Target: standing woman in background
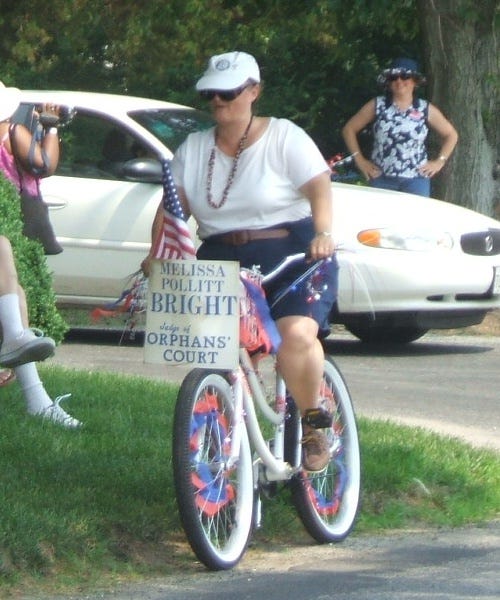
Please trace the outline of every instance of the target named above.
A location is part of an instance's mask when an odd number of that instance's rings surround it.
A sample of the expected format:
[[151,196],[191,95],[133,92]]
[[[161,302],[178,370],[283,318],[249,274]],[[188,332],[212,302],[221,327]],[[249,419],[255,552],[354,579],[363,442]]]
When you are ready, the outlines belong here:
[[[390,68],[384,70],[377,81],[384,86],[385,95],[371,99],[347,122],[342,131],[343,138],[350,153],[355,155],[354,160],[357,167],[372,187],[396,190],[430,197],[430,179],[442,170],[454,149],[458,140],[458,135],[455,129],[435,105],[417,97],[416,92],[419,85],[425,83],[425,79],[419,71],[416,61],[406,58],[400,58],[393,61]],[[360,149],[357,136],[369,123],[373,123],[373,148],[371,160],[364,157]],[[429,127],[437,133],[441,142],[441,147],[437,157],[429,159],[427,154],[426,143]]]

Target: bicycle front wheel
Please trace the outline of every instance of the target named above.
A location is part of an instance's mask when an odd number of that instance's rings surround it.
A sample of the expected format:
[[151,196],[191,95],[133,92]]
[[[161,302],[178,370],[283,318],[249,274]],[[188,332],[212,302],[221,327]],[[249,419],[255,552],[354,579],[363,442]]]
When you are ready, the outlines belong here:
[[320,543],[339,542],[347,537],[354,525],[358,511],[360,498],[361,476],[360,454],[356,420],[349,392],[340,372],[331,358],[325,357],[324,371],[322,387],[323,406],[333,413],[333,426],[326,431],[329,440],[331,459],[326,468],[319,472],[308,472],[303,470],[291,481],[292,497],[299,516],[309,534]]
[[196,368],[186,376],[179,391],[175,408],[173,438],[173,468],[176,496],[181,522],[189,542],[198,559],[211,570],[229,569],[238,563],[246,549],[252,528],[253,510],[253,473],[251,453],[246,428],[241,424],[241,439],[238,445],[236,461],[230,461],[230,453],[234,444],[234,409],[232,389],[222,374]]

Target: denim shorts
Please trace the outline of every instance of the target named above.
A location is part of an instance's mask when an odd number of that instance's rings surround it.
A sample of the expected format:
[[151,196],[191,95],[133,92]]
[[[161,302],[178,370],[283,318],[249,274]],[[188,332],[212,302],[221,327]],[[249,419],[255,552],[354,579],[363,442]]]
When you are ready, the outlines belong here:
[[429,197],[431,184],[430,179],[422,176],[418,176],[413,178],[409,177],[395,177],[382,175],[378,177],[370,180],[370,186],[376,188],[398,191]]
[[[304,261],[287,270],[274,280],[265,286],[266,296],[271,309],[271,314],[274,320],[287,316],[309,316],[317,322],[321,333],[326,335],[330,330],[328,318],[337,297],[338,285],[338,264],[334,254],[331,261],[322,265],[317,273],[306,279],[300,284],[291,288],[277,303],[276,298],[310,267],[310,263]],[[286,256],[308,251],[310,242],[315,234],[313,223],[311,217],[296,222],[280,224],[275,228],[287,228],[291,233],[285,238],[254,240],[242,245],[232,245],[210,238],[203,241],[197,252],[197,259],[238,261],[243,268],[251,268],[258,265],[262,273],[266,274],[278,265]]]

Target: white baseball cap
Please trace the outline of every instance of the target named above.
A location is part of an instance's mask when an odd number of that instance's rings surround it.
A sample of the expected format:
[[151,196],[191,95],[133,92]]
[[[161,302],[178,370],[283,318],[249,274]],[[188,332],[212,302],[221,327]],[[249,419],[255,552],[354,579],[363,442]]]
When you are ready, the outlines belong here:
[[203,75],[198,81],[195,86],[197,91],[210,90],[218,90],[223,91],[236,89],[244,84],[249,80],[255,83],[260,83],[260,72],[259,67],[254,57],[247,53],[238,51],[234,51],[214,56],[210,58],[207,68]]
[[19,89],[11,87],[6,87],[0,80],[0,121],[3,121],[11,117],[18,107],[20,103],[21,97],[21,93]]

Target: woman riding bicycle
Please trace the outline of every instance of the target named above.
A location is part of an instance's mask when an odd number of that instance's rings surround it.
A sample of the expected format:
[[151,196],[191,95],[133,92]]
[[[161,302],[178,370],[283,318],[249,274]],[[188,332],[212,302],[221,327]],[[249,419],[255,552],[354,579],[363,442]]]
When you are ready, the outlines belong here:
[[[259,265],[263,273],[268,272],[286,256],[307,249],[312,260],[331,257],[335,249],[332,234],[332,203],[329,167],[312,139],[300,128],[288,120],[253,115],[253,106],[261,92],[259,65],[252,56],[243,52],[231,52],[211,57],[206,70],[195,87],[210,104],[217,126],[206,131],[191,134],[175,153],[171,167],[185,214],[195,218],[202,243],[196,254],[199,259],[239,261],[241,268]],[[322,283],[329,290],[317,301],[311,303],[307,290],[299,290],[287,295],[273,306],[271,313],[277,324],[282,340],[277,357],[279,369],[304,419],[303,464],[307,470],[316,471],[325,467],[330,458],[326,436],[320,429],[329,425],[329,415],[319,408],[324,355],[318,334],[328,332],[328,316],[336,297],[338,268],[334,258],[323,268]],[[298,275],[296,268],[266,291],[270,306],[277,294]],[[153,226],[153,244],[161,229],[163,211],[160,204]],[[148,273],[151,254],[143,263],[143,270]],[[305,271],[307,265],[298,267]]]

